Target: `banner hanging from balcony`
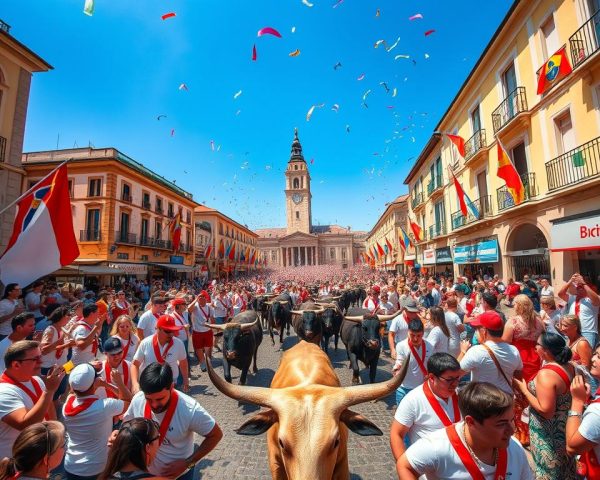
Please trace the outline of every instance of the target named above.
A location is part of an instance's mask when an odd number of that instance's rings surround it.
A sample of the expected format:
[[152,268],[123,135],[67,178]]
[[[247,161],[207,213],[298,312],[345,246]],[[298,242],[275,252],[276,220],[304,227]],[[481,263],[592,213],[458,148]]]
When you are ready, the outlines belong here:
[[563,78],[567,76],[572,72],[572,68],[568,60],[566,53],[566,45],[561,48],[549,58],[541,69],[538,79],[538,85],[537,92],[540,96],[550,89]]
[[499,252],[497,239],[479,241],[476,244],[456,246],[454,248],[454,263],[459,264],[484,263],[494,263],[499,261]]

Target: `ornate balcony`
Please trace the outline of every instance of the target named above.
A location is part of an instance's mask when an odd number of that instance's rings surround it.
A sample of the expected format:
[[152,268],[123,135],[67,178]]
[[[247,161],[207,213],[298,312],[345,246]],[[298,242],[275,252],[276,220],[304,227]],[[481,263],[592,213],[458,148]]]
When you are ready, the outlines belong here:
[[136,244],[136,234],[129,233],[124,231],[116,231],[115,234],[115,242],[118,243],[132,244]]
[[485,217],[490,216],[492,212],[491,203],[491,196],[489,195],[471,201],[479,213],[478,217],[474,215],[471,209],[467,208],[467,216],[465,217],[460,210],[457,211],[451,214],[452,229],[455,230],[472,223],[479,221]]
[[447,233],[446,230],[445,222],[437,222],[429,227],[428,230],[428,237],[427,235],[428,240],[432,240]]
[[101,231],[99,230],[91,230],[87,229],[89,230],[80,230],[80,241],[83,242],[96,242],[101,241]]
[[526,92],[525,87],[518,87],[510,93],[494,111],[492,114],[492,120],[494,132],[495,134],[507,125],[520,114],[528,111]]
[[438,193],[441,193],[443,190],[443,181],[441,176],[436,176],[428,183],[427,187],[427,191],[428,197],[431,197]]
[[483,149],[487,147],[486,137],[486,133],[485,129],[481,129],[476,132],[465,143],[465,164],[469,162],[474,157]]
[[413,210],[414,210],[424,204],[424,199],[423,194],[422,192],[418,192],[413,195],[411,199],[411,206]]
[[600,9],[595,14],[576,31],[569,39],[571,58],[573,68],[576,68],[600,49],[600,30],[598,27],[600,23]]
[[546,170],[549,192],[554,190],[583,182],[600,174],[600,136],[578,147],[555,158],[546,164]]
[[[525,202],[537,196],[537,188],[535,176],[535,173],[527,173],[520,176],[525,190],[524,201]],[[514,207],[515,205],[514,201],[505,184],[504,186],[497,189],[498,212]]]

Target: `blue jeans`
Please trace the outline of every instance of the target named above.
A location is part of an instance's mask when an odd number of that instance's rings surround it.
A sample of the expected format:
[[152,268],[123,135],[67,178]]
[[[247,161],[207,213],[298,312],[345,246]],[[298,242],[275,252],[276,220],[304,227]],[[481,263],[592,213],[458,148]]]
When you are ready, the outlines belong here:
[[403,398],[413,389],[409,388],[400,386],[396,391],[396,405],[398,406]]

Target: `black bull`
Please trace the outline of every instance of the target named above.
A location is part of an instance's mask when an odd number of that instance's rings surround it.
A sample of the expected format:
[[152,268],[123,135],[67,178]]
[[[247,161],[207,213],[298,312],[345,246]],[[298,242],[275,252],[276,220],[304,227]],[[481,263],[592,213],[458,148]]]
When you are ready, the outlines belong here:
[[302,304],[298,310],[292,310],[292,324],[296,333],[302,340],[319,345],[327,353],[331,337],[335,336],[335,348],[337,349],[340,329],[342,321],[342,316],[336,304],[321,304],[310,301]]
[[231,383],[231,366],[238,368],[241,372],[239,383],[245,386],[248,371],[253,360],[253,372],[257,374],[257,352],[263,336],[262,329],[258,322],[258,316],[256,312],[252,311],[246,311],[236,315],[231,322],[225,325],[209,325],[213,330],[223,331],[223,361],[224,377],[227,382]]
[[274,298],[273,300],[264,302],[270,307],[268,310],[268,329],[273,345],[275,345],[273,330],[277,329],[279,330],[280,348],[282,348],[283,342],[284,331],[287,327],[288,336],[291,320],[291,311],[292,301],[290,296],[286,292]]
[[350,361],[350,367],[353,371],[353,377],[352,382],[355,384],[359,383],[359,360],[369,369],[369,379],[372,384],[375,380],[376,372],[381,349],[381,343],[380,328],[382,323],[394,317],[394,315],[385,315],[371,316],[369,312],[363,309],[352,309],[353,316],[345,316],[341,328],[341,338],[346,347],[348,357]]

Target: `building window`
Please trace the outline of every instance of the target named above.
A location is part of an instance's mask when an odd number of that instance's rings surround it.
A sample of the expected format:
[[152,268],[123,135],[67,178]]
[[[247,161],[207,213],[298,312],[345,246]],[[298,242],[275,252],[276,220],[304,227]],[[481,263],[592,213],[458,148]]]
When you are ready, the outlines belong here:
[[334,260],[336,257],[335,252],[335,248],[330,248],[330,259]]
[[298,170],[298,165],[296,165],[298,164],[294,165],[294,170]]
[[298,211],[295,212],[296,216],[296,219],[299,220],[300,218],[300,212]]
[[163,203],[161,198],[158,197],[157,196],[155,206],[156,204],[156,213],[161,214],[163,213]]
[[156,240],[161,240],[162,238],[162,224],[161,222],[157,220],[155,223],[155,236]]
[[123,260],[125,260],[129,259],[129,253],[124,253],[118,252],[117,254],[117,258]]
[[347,252],[346,248],[342,248],[341,252],[342,260],[346,261],[345,260],[347,259]]
[[[502,84],[504,92],[504,96],[507,97],[514,91],[516,90],[517,86],[516,72],[514,62],[509,65],[509,67],[502,73]],[[514,110],[512,102],[508,106]],[[511,119],[515,111],[511,111]]]
[[129,213],[125,212],[121,212],[120,225],[120,240],[125,243],[128,239],[129,227],[130,218]]
[[186,245],[189,249],[190,248],[192,243],[191,240],[191,232],[190,230],[186,230]]
[[570,112],[568,111],[554,120],[556,132],[558,155],[571,151],[576,147],[575,140],[575,135],[570,114]]
[[293,188],[295,189],[299,189],[300,187],[300,183],[298,178],[294,178],[293,181]]
[[473,134],[481,130],[480,106],[479,104],[478,104],[471,112],[470,116],[472,129]]
[[94,178],[96,179],[91,179],[89,180],[88,189],[88,197],[98,197],[101,195],[101,191],[102,179],[98,178]]
[[555,27],[555,24],[553,15],[550,15],[548,19],[542,24],[540,28],[542,40],[542,49],[544,61],[545,61],[559,48],[557,31]]
[[121,199],[126,202],[130,202],[132,201],[131,192],[131,187],[128,183],[123,183],[122,186],[122,195]]
[[274,264],[276,262],[277,258],[276,252],[275,250],[271,250],[271,260]]
[[149,210],[151,207],[150,194],[147,192],[143,192],[142,195],[142,208]]
[[528,173],[528,170],[525,145],[523,142],[516,146],[511,150],[511,154],[513,163],[517,171],[521,176]]
[[96,241],[100,240],[100,209],[88,209],[86,215],[86,228],[83,235],[82,241]]
[[146,218],[142,218],[141,220],[140,241],[140,245],[147,245],[148,243],[148,232],[149,220]]
[[147,255],[141,255],[141,261],[147,261],[149,260],[149,256]]
[[174,216],[174,207],[173,203],[169,202],[168,205],[168,216],[169,218],[173,218]]
[[72,179],[68,179],[68,183],[69,197],[72,198],[73,198],[73,181]]
[[222,235],[223,235],[223,225],[220,221],[219,223],[219,234]]

